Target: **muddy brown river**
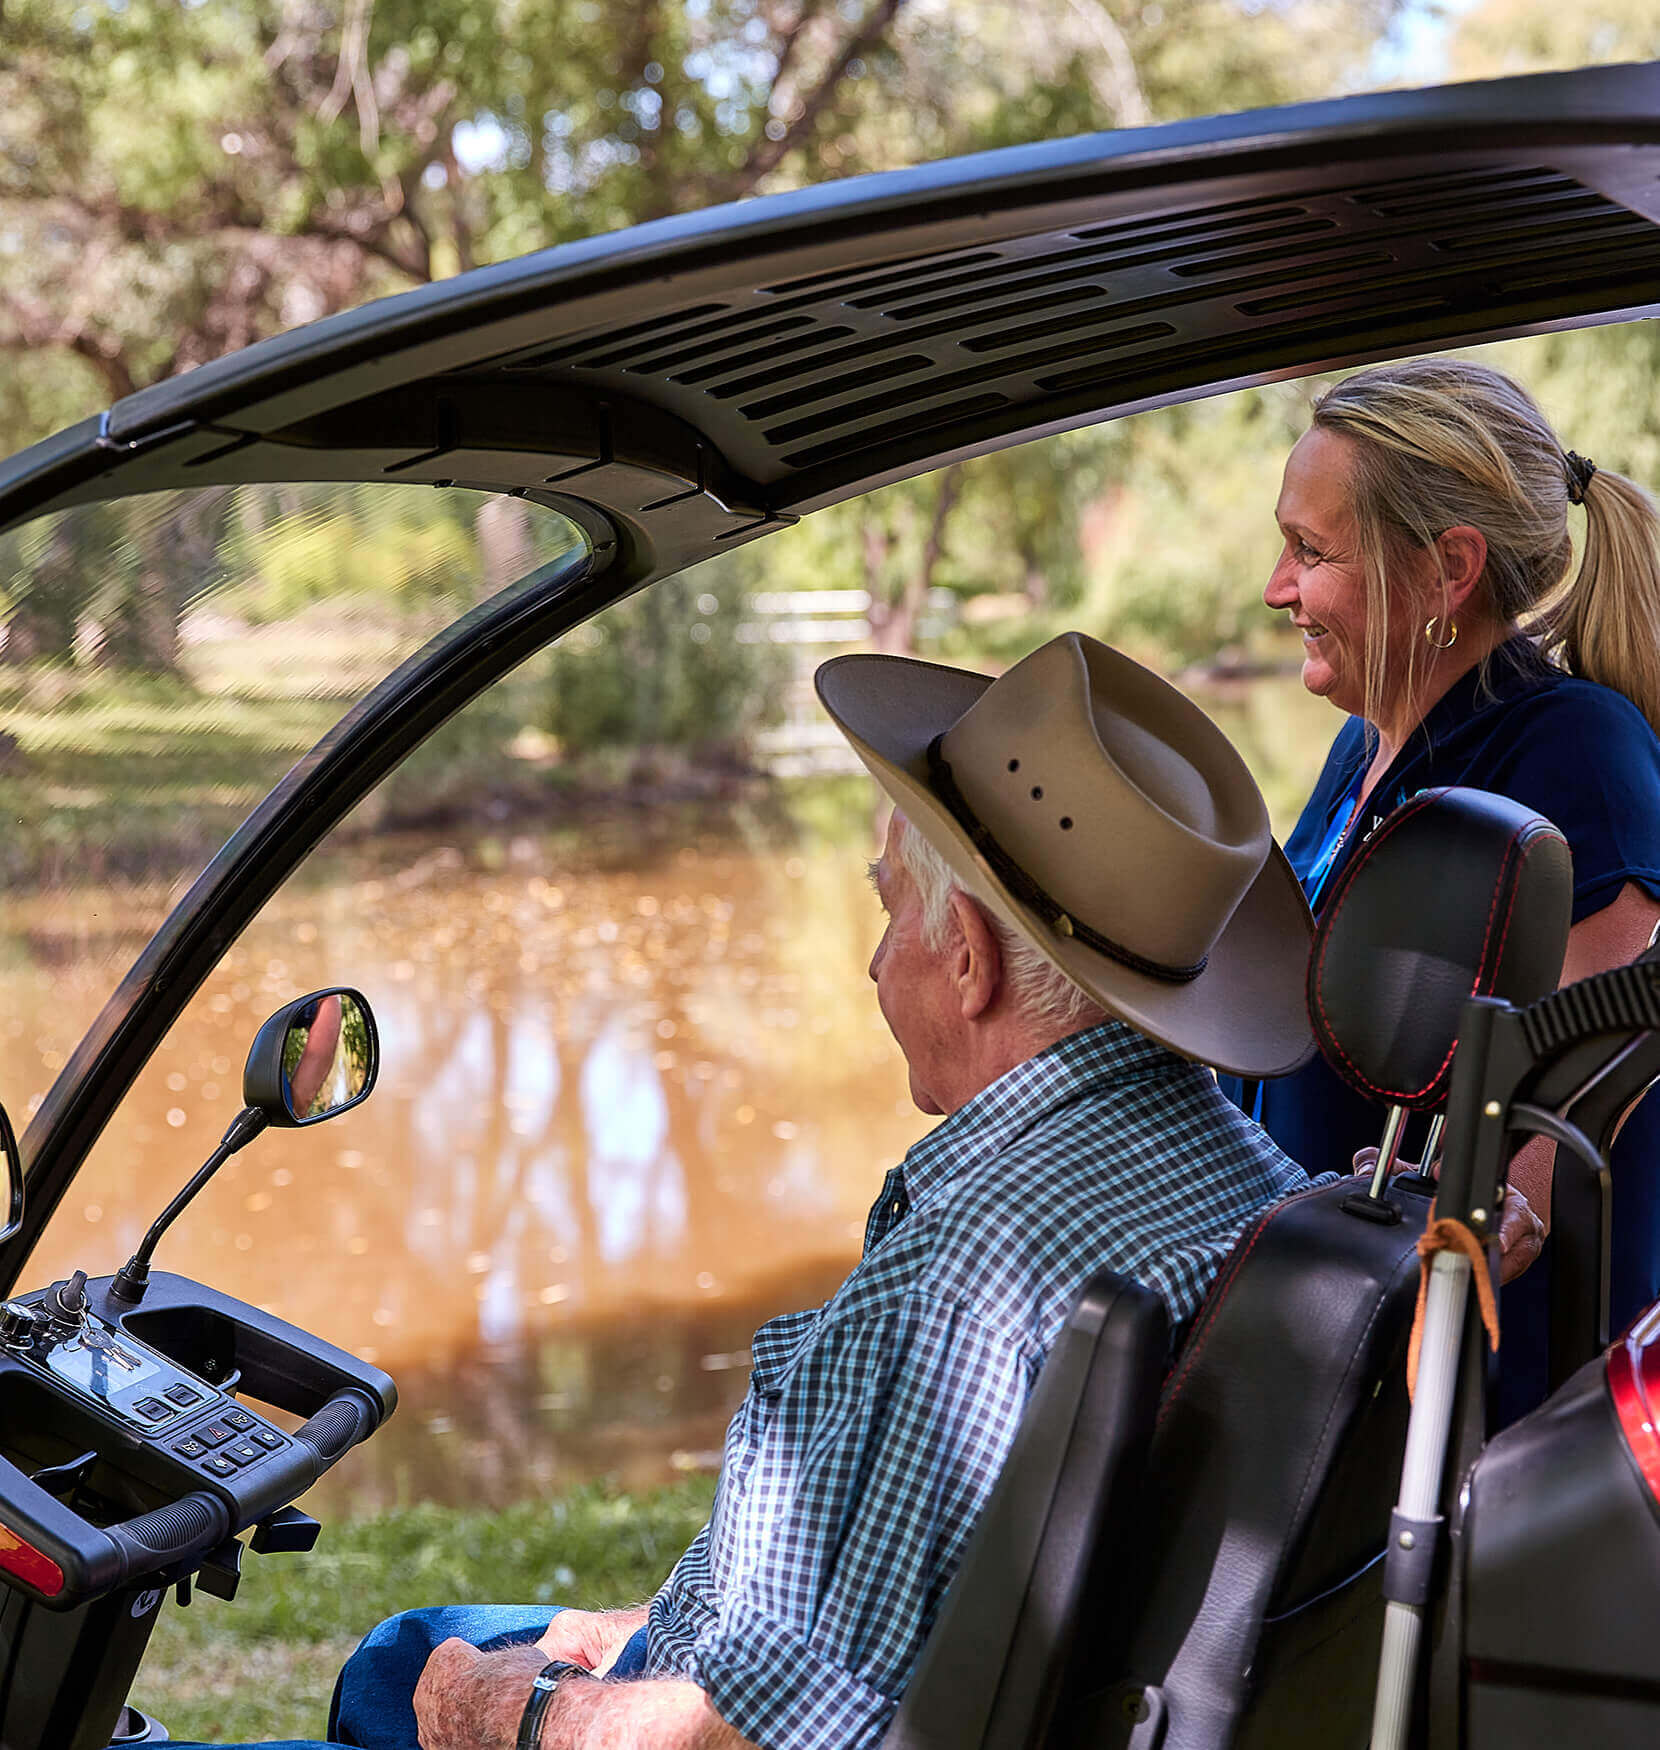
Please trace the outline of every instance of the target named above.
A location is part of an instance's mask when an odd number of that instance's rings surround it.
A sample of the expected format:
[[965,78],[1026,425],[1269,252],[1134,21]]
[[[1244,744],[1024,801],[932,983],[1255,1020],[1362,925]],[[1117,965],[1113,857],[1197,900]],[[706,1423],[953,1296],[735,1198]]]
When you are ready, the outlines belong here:
[[[864,969],[881,927],[860,848],[755,849],[734,838],[701,840],[626,868],[572,870],[547,842],[525,837],[465,846],[390,843],[313,861],[250,928],[156,1055],[62,1204],[29,1271],[30,1282],[113,1269],[215,1143],[239,1104],[242,1057],[261,1019],[286,998],[331,982],[355,983],[371,998],[384,1042],[380,1086],[362,1108],[307,1132],[269,1132],[223,1169],[161,1243],[156,1265],[208,1280],[378,1362],[398,1379],[403,1398],[395,1420],[326,1484],[338,1504],[503,1500],[604,1473],[637,1483],[715,1464],[723,1425],[746,1386],[749,1334],[764,1317],[824,1298],[856,1257],[865,1212],[887,1168],[930,1122],[915,1111]],[[8,905],[1,977],[11,1049],[1,1093],[21,1121],[166,908],[166,894],[82,892],[72,899],[21,898]]]

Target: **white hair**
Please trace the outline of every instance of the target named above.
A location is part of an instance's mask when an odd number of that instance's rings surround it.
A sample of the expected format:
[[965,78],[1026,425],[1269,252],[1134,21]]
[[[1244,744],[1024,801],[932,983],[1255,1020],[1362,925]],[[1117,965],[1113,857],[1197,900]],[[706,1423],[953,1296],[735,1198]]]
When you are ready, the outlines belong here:
[[897,858],[916,885],[922,912],[921,941],[930,952],[943,950],[949,937],[949,898],[954,891],[962,892],[979,907],[996,939],[1017,1013],[1035,1026],[1058,1031],[1074,1031],[1105,1019],[1102,1007],[1033,944],[974,899],[934,846],[907,820],[897,840]]

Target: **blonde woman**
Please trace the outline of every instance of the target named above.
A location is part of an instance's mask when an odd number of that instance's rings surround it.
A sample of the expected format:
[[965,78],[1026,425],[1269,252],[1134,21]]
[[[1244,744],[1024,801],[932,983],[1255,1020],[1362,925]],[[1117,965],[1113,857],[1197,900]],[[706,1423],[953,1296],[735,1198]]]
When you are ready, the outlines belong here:
[[[1576,893],[1563,983],[1633,959],[1660,922],[1660,520],[1642,488],[1564,448],[1527,391],[1501,372],[1446,357],[1362,370],[1326,394],[1288,461],[1275,513],[1285,542],[1263,597],[1303,632],[1303,685],[1349,715],[1286,848],[1315,910],[1356,847],[1394,807],[1423,788],[1456,783],[1504,794],[1544,814],[1564,832],[1573,854]],[[1295,1076],[1238,1091],[1281,1146],[1312,1172],[1346,1165],[1357,1148],[1377,1142],[1384,1117],[1317,1062]],[[1660,1095],[1629,1121],[1616,1152],[1613,1317],[1618,1326],[1660,1295]],[[1505,1289],[1505,1418],[1543,1396],[1548,1285],[1541,1268]],[[1552,1145],[1533,1143],[1518,1158],[1512,1176],[1537,1214],[1549,1219]],[[1580,561],[1574,566],[1571,518],[1583,517]]]

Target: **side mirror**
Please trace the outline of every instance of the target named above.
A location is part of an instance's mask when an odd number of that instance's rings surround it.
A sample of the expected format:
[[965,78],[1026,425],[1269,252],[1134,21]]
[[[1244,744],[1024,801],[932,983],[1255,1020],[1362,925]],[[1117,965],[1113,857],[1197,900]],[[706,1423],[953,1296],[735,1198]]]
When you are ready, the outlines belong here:
[[270,1125],[300,1128],[349,1110],[368,1096],[378,1076],[379,1048],[372,1012],[361,994],[346,987],[315,992],[275,1013],[259,1030],[246,1062],[243,1090],[245,1104],[260,1111]]
[[[284,1006],[262,1026],[249,1053],[244,1074],[244,1107],[225,1132],[218,1147],[147,1232],[137,1251],[112,1281],[110,1292],[117,1298],[136,1305],[146,1293],[151,1258],[160,1237],[219,1167],[269,1126],[293,1128],[321,1121],[360,1103],[374,1087],[379,1065],[378,1039],[370,1007],[361,994],[344,986],[317,992]],[[21,1213],[21,1176],[18,1172],[16,1206]]]
[[0,1105],[0,1152],[3,1156],[4,1181],[0,1188],[7,1212],[0,1233],[0,1243],[10,1239],[21,1229],[24,1210],[24,1176],[19,1146],[11,1121],[4,1107]]

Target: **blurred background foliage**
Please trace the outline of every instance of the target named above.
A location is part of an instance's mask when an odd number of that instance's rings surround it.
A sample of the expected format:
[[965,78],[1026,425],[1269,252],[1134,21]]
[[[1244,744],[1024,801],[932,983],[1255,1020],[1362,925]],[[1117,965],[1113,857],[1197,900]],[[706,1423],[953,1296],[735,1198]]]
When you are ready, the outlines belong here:
[[[0,38],[0,441],[10,451],[137,389],[294,324],[532,248],[722,201],[964,151],[1447,76],[1467,78],[1660,54],[1660,15],[1649,0],[1606,0],[1575,10],[1533,0],[1425,7],[1408,0],[1032,0],[1018,9],[976,0],[89,0],[5,0]],[[1286,384],[1071,433],[888,488],[617,607],[491,717],[488,737],[539,729],[568,755],[625,744],[701,749],[730,761],[777,704],[777,653],[731,637],[754,590],[865,590],[875,647],[992,664],[1011,661],[1063,625],[1080,625],[1179,675],[1247,675],[1295,666],[1296,647],[1257,600],[1276,542],[1271,515],[1280,462],[1320,385]],[[83,530],[8,539],[6,665],[66,664],[179,676],[180,621],[223,531],[208,500],[120,546],[122,561],[86,576]],[[509,560],[512,540],[434,500],[391,523],[273,515],[269,539],[243,503],[239,566],[265,579],[239,608],[250,620],[366,589],[413,617],[453,609],[478,541]],[[1660,343],[1647,325],[1519,342],[1496,351],[1527,378],[1575,446],[1650,481],[1660,480],[1660,422],[1652,391]]]

